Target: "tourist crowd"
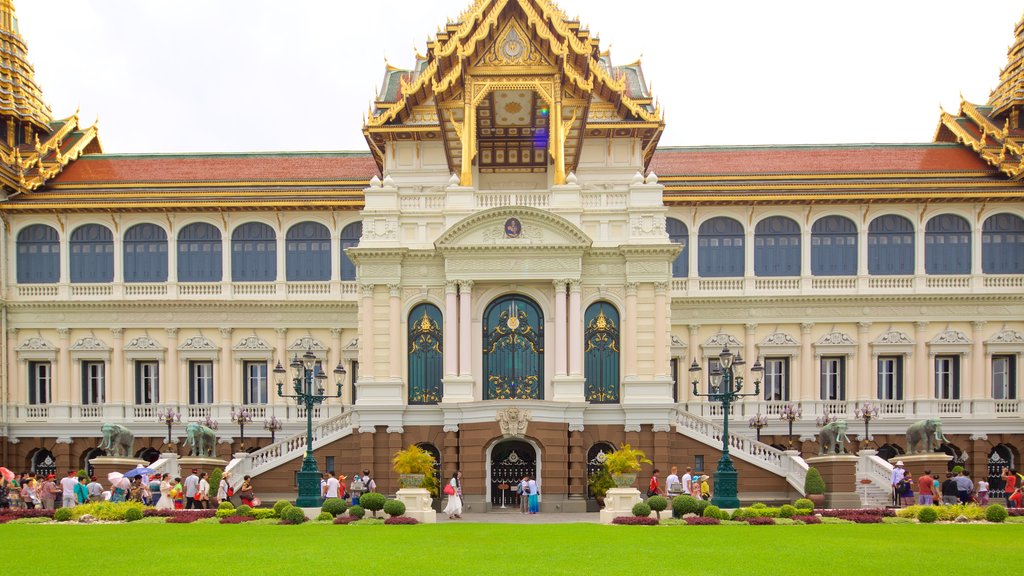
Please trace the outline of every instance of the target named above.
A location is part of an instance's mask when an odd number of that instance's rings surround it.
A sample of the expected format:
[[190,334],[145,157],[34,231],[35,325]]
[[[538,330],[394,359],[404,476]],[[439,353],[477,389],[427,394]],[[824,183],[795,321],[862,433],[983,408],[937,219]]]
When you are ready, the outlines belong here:
[[[946,472],[943,479],[942,474],[933,474],[931,470],[926,470],[916,479],[911,471],[905,469],[903,461],[898,461],[892,472],[893,505],[899,507],[915,505],[946,505],[974,503],[983,506],[988,505],[989,501],[990,483],[984,478],[974,481],[967,469],[961,469],[955,472]],[[1004,468],[999,478],[1003,482],[1008,508],[1022,508],[1022,494],[1020,485],[1024,477],[1012,469]]]

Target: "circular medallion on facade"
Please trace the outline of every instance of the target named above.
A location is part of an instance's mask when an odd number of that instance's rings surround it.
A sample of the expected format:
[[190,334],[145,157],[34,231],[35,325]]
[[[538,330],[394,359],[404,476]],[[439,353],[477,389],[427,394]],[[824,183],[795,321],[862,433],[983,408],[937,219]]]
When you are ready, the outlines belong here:
[[507,324],[508,328],[514,331],[520,326],[520,322],[517,316],[512,316],[508,319]]
[[506,38],[501,47],[502,54],[508,59],[513,60],[520,58],[523,54],[525,50],[525,46],[517,31],[513,29]]
[[520,221],[516,218],[509,218],[506,222],[504,227],[506,238],[519,238],[522,233],[522,226]]

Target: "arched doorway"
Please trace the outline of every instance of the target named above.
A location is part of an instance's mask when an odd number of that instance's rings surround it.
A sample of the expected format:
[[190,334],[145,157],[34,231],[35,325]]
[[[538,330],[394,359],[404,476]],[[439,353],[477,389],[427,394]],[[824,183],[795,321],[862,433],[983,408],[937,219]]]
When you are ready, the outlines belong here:
[[80,466],[80,469],[85,471],[90,478],[94,475],[94,469],[90,462],[92,459],[105,456],[105,451],[99,448],[92,448],[82,454]]
[[138,451],[136,455],[136,458],[144,460],[149,464],[152,464],[157,461],[160,457],[160,453],[158,450],[151,448],[145,448]]
[[488,400],[513,399],[543,399],[544,377],[544,318],[540,308],[533,300],[521,295],[514,294],[500,297],[488,306],[483,317],[483,399]]
[[[616,449],[611,444],[606,442],[597,442],[588,450],[587,459],[587,477],[588,481],[592,475],[599,471],[604,463],[607,455]],[[593,498],[588,482],[587,491],[587,498]]]
[[433,477],[437,485],[437,494],[432,495],[436,498],[441,497],[441,473],[442,469],[441,454],[439,450],[433,444],[427,443],[420,443],[416,445],[434,457],[433,473]]
[[878,448],[877,455],[880,458],[887,461],[892,458],[904,454],[903,449],[896,445],[890,444],[887,443]]
[[989,494],[990,498],[1001,498],[1005,497],[1005,482],[1001,476],[1004,469],[1016,469],[1016,455],[1011,447],[1005,444],[1001,444],[994,447],[989,455],[988,462],[988,480],[990,484],[990,489]]
[[511,489],[526,476],[537,478],[537,451],[530,443],[520,440],[507,440],[499,443],[492,448],[490,460],[490,501],[493,508],[516,508],[518,504],[518,494]]
[[44,477],[51,474],[56,475],[57,464],[54,455],[48,449],[40,448],[35,451],[31,457],[31,470],[38,477]]

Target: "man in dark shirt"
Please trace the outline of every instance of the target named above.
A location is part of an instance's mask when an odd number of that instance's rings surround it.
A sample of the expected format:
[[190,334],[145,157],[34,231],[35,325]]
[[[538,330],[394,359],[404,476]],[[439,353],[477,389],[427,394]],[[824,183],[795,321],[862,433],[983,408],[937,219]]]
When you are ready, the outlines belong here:
[[956,504],[958,501],[957,485],[951,473],[946,473],[946,480],[941,484],[942,502],[944,504]]

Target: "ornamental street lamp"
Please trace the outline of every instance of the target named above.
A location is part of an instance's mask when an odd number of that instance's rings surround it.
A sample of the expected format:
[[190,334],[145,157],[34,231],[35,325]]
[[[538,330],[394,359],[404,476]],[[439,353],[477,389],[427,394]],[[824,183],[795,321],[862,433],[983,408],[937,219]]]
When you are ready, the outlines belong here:
[[271,433],[271,444],[276,443],[276,432],[283,430],[283,423],[278,419],[273,414],[269,420],[265,420],[264,425],[264,429]]
[[830,414],[826,408],[822,415],[816,419],[816,427],[820,428],[838,420],[838,417]]
[[218,422],[214,419],[213,419],[208,415],[199,421],[199,425],[200,424],[209,428],[213,430],[218,430],[219,426]]
[[802,408],[798,405],[791,403],[787,403],[780,412],[780,419],[788,423],[788,446],[791,451],[793,448],[793,422],[802,418]]
[[871,420],[880,418],[880,411],[878,406],[876,406],[869,402],[866,402],[855,410],[855,414],[856,418],[863,420],[865,427],[864,439],[863,440],[862,449],[867,449],[871,438],[869,434],[869,424]]
[[245,424],[252,422],[252,414],[250,410],[240,407],[239,407],[238,411],[232,410],[231,417],[232,422],[239,424],[240,428],[240,448],[243,453],[245,450],[245,437],[244,432]]
[[760,438],[761,430],[768,425],[767,417],[763,415],[759,412],[750,418],[749,423],[749,427],[756,429],[756,440],[760,443]]
[[321,478],[313,452],[312,416],[314,406],[321,404],[327,398],[341,398],[343,381],[346,371],[340,362],[333,372],[336,377],[337,390],[335,395],[326,395],[322,384],[328,377],[318,368],[315,354],[309,348],[300,358],[296,355],[290,364],[294,372],[292,381],[294,394],[285,395],[283,391],[285,370],[279,361],[274,371],[276,377],[279,397],[296,399],[297,403],[305,407],[307,420],[307,449],[298,478],[298,496],[295,506],[308,508],[322,506],[320,482]]
[[171,432],[173,424],[181,422],[181,413],[170,407],[157,412],[156,417],[158,422],[163,422],[167,427],[167,445],[169,448],[172,444]]
[[753,393],[741,393],[744,379],[742,374],[736,374],[735,369],[742,370],[745,363],[740,355],[733,356],[726,345],[718,356],[719,367],[714,368],[710,375],[710,389],[708,394],[700,394],[697,389],[701,381],[701,367],[694,361],[690,368],[694,396],[705,397],[710,401],[721,402],[723,409],[722,457],[719,461],[714,480],[714,491],[711,503],[720,508],[738,508],[740,504],[737,494],[738,474],[729,456],[729,433],[728,428],[731,404],[746,396],[755,396],[760,394],[760,378],[763,368],[758,360],[750,370],[753,374],[755,386]]

